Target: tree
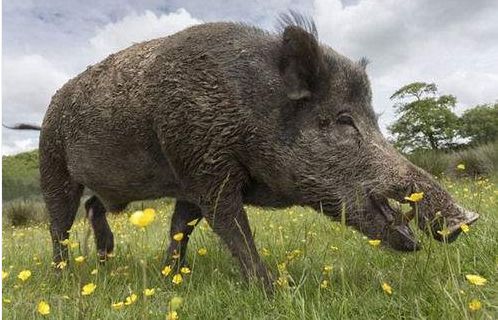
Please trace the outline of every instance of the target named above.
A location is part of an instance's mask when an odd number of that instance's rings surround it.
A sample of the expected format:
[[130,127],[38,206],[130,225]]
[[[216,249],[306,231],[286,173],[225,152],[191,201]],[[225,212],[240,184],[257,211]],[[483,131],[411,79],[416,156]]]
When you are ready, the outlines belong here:
[[458,132],[458,118],[452,111],[456,103],[456,98],[451,95],[437,95],[437,86],[433,83],[415,82],[402,87],[389,98],[398,102],[394,105],[398,118],[388,129],[394,137],[394,142],[396,147],[405,152],[420,149],[439,149],[451,147],[455,145],[454,141]]
[[489,104],[477,106],[464,112],[460,119],[459,118],[460,127],[459,131],[461,136],[470,139],[470,144],[474,145],[491,142],[498,140],[498,102],[493,105]]

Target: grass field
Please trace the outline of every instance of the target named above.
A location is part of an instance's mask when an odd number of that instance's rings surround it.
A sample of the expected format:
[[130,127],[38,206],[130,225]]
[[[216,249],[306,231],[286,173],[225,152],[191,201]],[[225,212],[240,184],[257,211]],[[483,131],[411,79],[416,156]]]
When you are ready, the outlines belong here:
[[[480,213],[482,218],[453,244],[445,245],[419,234],[424,247],[420,252],[404,254],[371,245],[362,235],[337,223],[333,223],[309,209],[297,207],[281,210],[269,210],[247,207],[258,247],[265,261],[279,282],[275,296],[268,298],[257,283],[243,282],[237,265],[228,252],[206,224],[202,222],[192,236],[188,256],[192,274],[184,275],[181,284],[172,284],[172,273],[166,277],[161,274],[161,260],[167,245],[167,235],[173,202],[168,200],[134,204],[127,212],[109,217],[116,244],[115,257],[103,265],[97,261],[92,236],[88,236],[89,226],[80,217],[71,232],[72,259],[58,277],[51,268],[51,248],[47,224],[19,228],[3,227],[3,289],[3,316],[7,319],[49,318],[54,319],[164,319],[176,316],[180,319],[498,319],[498,187],[495,181],[478,181],[462,180],[457,183],[449,181],[444,182],[461,204]],[[128,216],[141,206],[157,209],[156,220],[143,231],[129,223]],[[473,273],[488,280],[483,286],[472,285],[465,277]],[[49,315],[42,316],[36,309],[41,300],[50,306]],[[97,285],[90,295],[82,295],[83,286],[89,283]],[[125,301],[135,293],[137,299],[117,308],[110,305]],[[31,270],[31,276],[23,282],[18,276],[22,270]],[[472,311],[468,304],[475,299],[481,303],[481,309]],[[154,289],[154,295],[145,296],[143,289]],[[392,290],[391,294],[382,289],[382,284],[388,284]],[[73,261],[80,255],[86,257],[84,262]],[[204,256],[197,253],[202,247],[208,251]],[[184,299],[179,306],[176,297]]]

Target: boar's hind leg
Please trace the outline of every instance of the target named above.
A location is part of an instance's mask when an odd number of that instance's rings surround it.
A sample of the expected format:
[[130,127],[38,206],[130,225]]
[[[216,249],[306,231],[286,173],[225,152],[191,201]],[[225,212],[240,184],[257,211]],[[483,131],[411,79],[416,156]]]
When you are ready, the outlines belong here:
[[244,278],[255,278],[261,281],[268,292],[273,291],[273,282],[272,277],[261,260],[256,248],[250,228],[248,219],[242,203],[242,195],[233,198],[219,199],[215,205],[211,207],[215,210],[210,210],[204,214],[214,232],[225,242],[233,256],[239,261]]
[[62,261],[68,261],[69,257],[67,244],[63,241],[69,238],[69,231],[74,221],[79,205],[80,200],[84,187],[72,180],[63,162],[58,157],[55,159],[42,159],[45,161],[40,161],[41,185],[43,194],[49,215],[50,229],[53,247],[53,261],[56,266]]
[[85,202],[85,208],[87,213],[87,217],[91,224],[94,234],[98,256],[100,261],[102,262],[106,260],[109,254],[113,253],[114,245],[114,239],[113,234],[110,228],[106,218],[106,210],[103,204],[96,196],[93,196]]
[[[170,234],[170,245],[167,252],[165,263],[171,265],[175,266],[175,268],[179,268],[185,265],[185,258],[186,250],[190,235],[202,217],[200,208],[194,204],[185,201],[177,200],[176,202],[174,211],[172,216]],[[184,234],[183,237],[180,241],[176,241],[173,236],[180,233]]]

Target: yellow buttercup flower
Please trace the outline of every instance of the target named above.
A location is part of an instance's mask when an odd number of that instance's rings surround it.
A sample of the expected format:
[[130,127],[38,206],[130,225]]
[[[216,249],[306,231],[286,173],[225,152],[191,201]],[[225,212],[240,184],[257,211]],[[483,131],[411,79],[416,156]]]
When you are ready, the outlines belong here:
[[74,249],[78,247],[79,245],[79,243],[77,242],[70,242],[69,244],[69,248],[72,249]]
[[172,282],[176,285],[178,285],[182,283],[183,279],[183,278],[181,274],[175,274],[173,277]]
[[155,294],[155,290],[153,287],[152,289],[146,288],[144,291],[144,295],[148,297],[149,296],[151,296]]
[[331,272],[332,272],[333,268],[331,265],[326,265],[325,267],[324,265],[323,272],[323,273],[327,274]]
[[287,271],[287,266],[286,262],[282,262],[282,263],[277,264],[278,271],[281,273],[283,273]]
[[199,218],[197,219],[195,219],[187,223],[188,226],[195,226],[199,220]]
[[67,262],[65,261],[60,261],[56,266],[56,268],[61,269],[61,270],[65,268],[67,266]]
[[444,237],[447,237],[450,233],[450,231],[446,228],[441,229],[443,230],[438,230],[437,233]]
[[470,231],[470,227],[466,224],[464,224],[460,226],[460,229],[463,231],[461,232],[468,233]]
[[140,211],[142,210],[136,211],[130,216],[129,221],[133,224],[138,227],[144,228],[154,221],[155,217],[155,210],[153,209],[146,209],[142,211]]
[[83,256],[79,256],[74,259],[76,262],[81,263],[85,261],[85,257]]
[[28,280],[31,276],[32,274],[30,270],[25,270],[21,271],[18,275],[18,278],[23,281],[24,281]]
[[382,283],[381,288],[382,286],[383,291],[389,295],[393,294],[392,293],[392,288],[387,282],[383,282],[385,283]]
[[4,271],[2,271],[2,280],[5,280],[9,275],[9,273]]
[[167,265],[169,266],[165,266],[161,272],[164,276],[168,276],[171,272],[172,270],[171,266]]
[[124,304],[126,305],[130,305],[136,302],[137,298],[138,298],[136,294],[131,294],[130,296],[126,297]]
[[186,274],[190,274],[191,272],[190,268],[186,267],[182,267],[180,270],[181,273]]
[[175,233],[177,234],[173,235],[173,239],[176,241],[178,241],[178,242],[182,240],[184,236],[184,234],[180,232],[181,233]]
[[90,295],[95,291],[96,287],[97,286],[93,283],[89,283],[83,286],[81,294],[84,295]]
[[484,286],[487,281],[486,279],[478,275],[471,274],[467,274],[466,277],[467,280],[472,284],[479,286]]
[[292,251],[287,254],[287,258],[289,261],[294,259],[300,256],[301,254],[301,250],[297,249],[296,249]]
[[377,247],[381,244],[381,240],[375,239],[373,240],[369,240],[368,242],[371,246],[376,247]]
[[37,308],[38,313],[40,313],[42,315],[46,315],[50,314],[50,305],[46,302],[42,300],[42,301],[39,302]]
[[166,319],[169,320],[177,320],[179,319],[178,315],[176,311],[172,311],[168,312]]
[[124,303],[125,302],[121,301],[119,302],[118,302],[111,304],[111,307],[116,310],[122,309],[124,307]]
[[287,276],[279,276],[277,280],[276,279],[276,284],[283,288],[288,288],[289,286],[289,284]]
[[475,299],[473,299],[468,303],[469,310],[473,311],[477,311],[481,309],[482,308],[482,304],[479,300]]
[[198,254],[201,256],[203,256],[207,254],[207,249],[205,248],[199,248],[198,250]]
[[328,287],[329,283],[327,280],[323,280],[320,285],[320,288],[324,289]]
[[172,298],[169,304],[169,309],[173,311],[179,309],[183,302],[183,298],[175,296],[175,297]]
[[417,193],[412,193],[409,197],[405,197],[404,199],[412,202],[418,202],[422,200],[424,195],[424,192],[421,192]]
[[91,272],[91,275],[97,275],[98,274],[98,270],[97,269],[93,269]]
[[465,168],[465,164],[461,163],[462,164],[458,164],[456,168],[459,170],[465,170],[466,166]]

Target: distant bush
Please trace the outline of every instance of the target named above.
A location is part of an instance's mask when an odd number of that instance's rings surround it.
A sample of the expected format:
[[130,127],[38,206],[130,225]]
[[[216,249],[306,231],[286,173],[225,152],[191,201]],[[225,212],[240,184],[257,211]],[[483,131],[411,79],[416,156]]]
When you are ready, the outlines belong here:
[[[460,177],[465,176],[469,177],[486,176],[493,175],[498,173],[498,142],[495,142],[457,151],[446,152],[438,150],[429,150],[419,151],[406,156],[410,161],[432,174],[436,176],[448,175],[454,177]],[[466,168],[462,170],[458,168],[461,163]]]
[[4,221],[2,226],[22,226],[35,223],[39,223],[48,221],[47,217],[47,213],[45,208],[45,204],[41,201],[33,200],[16,200],[5,203],[4,202],[2,215]]
[[413,163],[418,166],[422,168],[433,175],[438,176],[442,176],[448,169],[450,165],[450,156],[442,151],[436,150],[421,150],[408,155],[407,158]]
[[39,169],[38,150],[19,154],[12,156],[6,156],[2,157],[2,193],[3,201],[7,201],[20,198],[23,199],[28,199],[34,196],[39,196],[41,193],[39,179]]
[[[447,173],[453,176],[468,176],[473,177],[490,175],[498,171],[498,142],[493,144],[482,145],[477,147],[456,152],[451,156],[450,165],[449,169]],[[465,170],[460,170],[456,167],[460,164],[464,164]]]

